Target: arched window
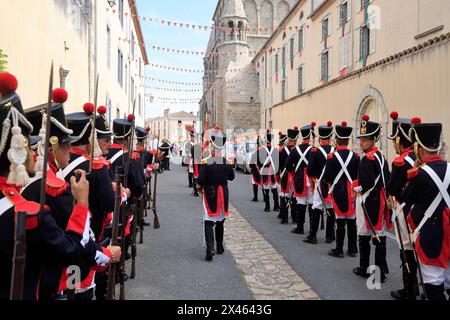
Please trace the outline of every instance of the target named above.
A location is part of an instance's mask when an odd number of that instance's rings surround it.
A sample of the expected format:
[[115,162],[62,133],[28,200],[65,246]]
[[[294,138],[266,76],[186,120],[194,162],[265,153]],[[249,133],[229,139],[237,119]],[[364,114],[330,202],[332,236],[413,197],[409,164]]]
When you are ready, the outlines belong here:
[[228,24],[228,39],[226,40],[231,41],[233,41],[235,37],[235,29],[233,20],[232,22],[231,20]]
[[238,24],[238,40],[241,41],[245,41],[244,36],[245,30],[244,23],[243,21],[239,21]]

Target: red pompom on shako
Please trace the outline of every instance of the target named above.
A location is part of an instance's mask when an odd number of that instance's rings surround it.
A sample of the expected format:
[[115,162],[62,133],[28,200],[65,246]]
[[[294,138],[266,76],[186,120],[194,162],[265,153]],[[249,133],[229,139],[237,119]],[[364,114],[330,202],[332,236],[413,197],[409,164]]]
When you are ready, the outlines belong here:
[[18,82],[16,77],[13,75],[7,72],[4,72],[0,73],[0,94],[5,95],[15,92],[18,86]]
[[98,114],[102,115],[106,114],[107,110],[105,106],[100,106],[97,110]]
[[151,128],[149,127],[147,127],[146,130],[147,133],[151,131]]
[[314,127],[318,124],[316,122],[312,122],[311,125],[313,127]]
[[418,117],[415,117],[411,119],[411,124],[420,124],[422,123],[422,119]]
[[345,121],[344,120],[341,124],[341,126],[345,126],[344,127],[348,125],[349,124]]
[[130,121],[134,121],[135,120],[135,116],[133,114],[129,114],[127,118],[129,122]]
[[295,131],[298,131],[299,129],[298,125],[297,127],[296,125],[294,128]]
[[61,88],[57,88],[52,91],[52,99],[54,103],[64,103],[66,102],[68,98],[68,94],[67,91]]
[[84,112],[90,114],[94,113],[95,109],[95,106],[91,103],[87,103],[85,104],[84,104],[83,108]]
[[396,121],[397,120],[399,116],[398,112],[394,111],[392,112],[391,112],[390,116],[392,120]]
[[279,136],[282,136],[282,132],[280,131],[278,132]]
[[365,121],[369,121],[370,119],[371,118],[367,115],[363,115],[362,120]]
[[327,126],[331,127],[333,124],[333,122],[332,121],[328,121],[327,124]]

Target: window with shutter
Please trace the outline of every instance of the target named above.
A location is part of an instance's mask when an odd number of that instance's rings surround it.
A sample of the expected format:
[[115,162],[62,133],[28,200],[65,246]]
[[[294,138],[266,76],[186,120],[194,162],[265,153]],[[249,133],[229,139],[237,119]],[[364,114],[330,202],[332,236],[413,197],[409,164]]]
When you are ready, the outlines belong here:
[[281,91],[282,101],[285,101],[286,99],[286,79],[283,79],[281,82]]
[[328,18],[327,18],[322,21],[322,41],[326,41],[325,40],[328,36],[329,33],[328,28],[328,22],[329,22]]
[[303,51],[304,37],[303,27],[302,26],[299,30],[298,35],[298,51],[301,52]]
[[362,26],[360,32],[360,39],[361,43],[360,48],[360,55],[361,59],[366,59],[370,52],[369,50],[370,38],[370,32],[367,26]]
[[347,35],[340,39],[340,71],[348,67],[348,52],[349,36]]
[[347,23],[348,19],[348,3],[346,2],[340,6],[340,27],[342,28]]
[[290,64],[291,70],[293,69],[294,55],[294,38],[291,38],[290,41]]
[[276,54],[275,57],[275,73],[277,74],[279,69],[278,56],[278,54]]
[[282,67],[283,69],[286,65],[286,47],[283,47],[282,50]]
[[321,54],[321,80],[326,80],[328,79],[329,63],[329,53],[328,51]]
[[303,91],[303,67],[299,67],[298,70],[298,93],[300,93],[300,95]]

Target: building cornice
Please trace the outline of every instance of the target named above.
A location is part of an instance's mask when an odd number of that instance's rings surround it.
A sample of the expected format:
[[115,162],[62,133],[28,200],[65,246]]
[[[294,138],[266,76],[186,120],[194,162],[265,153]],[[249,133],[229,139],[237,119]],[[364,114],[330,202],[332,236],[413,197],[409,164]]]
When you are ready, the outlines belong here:
[[139,21],[139,17],[135,0],[129,0],[129,5],[131,12],[132,17],[135,28],[137,34],[139,45],[143,59],[144,65],[148,65],[149,64],[148,57],[146,50],[146,48],[142,31],[141,26]]

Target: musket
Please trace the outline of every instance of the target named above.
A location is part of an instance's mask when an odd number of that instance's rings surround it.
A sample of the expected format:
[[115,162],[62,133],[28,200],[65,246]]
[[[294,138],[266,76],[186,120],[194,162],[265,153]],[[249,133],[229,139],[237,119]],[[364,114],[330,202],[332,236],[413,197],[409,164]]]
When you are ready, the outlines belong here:
[[319,195],[323,208],[325,209],[326,215],[330,217],[330,214],[325,204],[321,190],[320,181],[317,187],[317,192]]
[[[147,195],[147,191],[148,181],[146,176],[144,190],[139,202],[139,207],[138,209],[140,213],[139,226],[140,226],[139,231],[140,232],[139,243],[142,244],[143,242],[144,216],[146,216],[146,209]],[[146,147],[147,149],[147,137],[145,138],[144,147],[144,152],[141,161],[143,169],[145,165],[145,157],[147,152]]]
[[[115,181],[116,185],[115,198],[114,210],[113,215],[112,237],[111,242],[112,245],[117,246],[119,245],[118,241],[119,223],[122,199],[121,198],[121,181],[120,177],[119,172],[120,167],[115,167]],[[116,272],[117,264],[114,263],[110,265],[108,275],[108,281],[107,298],[110,300],[115,300],[115,288]]]
[[160,227],[159,219],[157,213],[156,201],[157,191],[157,184],[158,170],[156,170],[155,173],[153,191],[153,195],[152,210],[154,214],[154,229],[159,229]]
[[98,92],[99,78],[99,74],[97,74],[96,78],[94,96],[94,110],[92,115],[91,124],[91,128],[90,149],[90,154],[89,169],[89,173],[91,173],[93,165],[94,157],[94,148],[96,136],[96,129],[95,125],[96,119],[96,111],[98,99]]
[[25,271],[26,261],[26,225],[27,213],[20,211],[15,216],[14,250],[13,253],[11,282],[10,291],[10,300],[23,300],[24,275]]
[[358,193],[359,196],[361,201],[361,206],[362,208],[366,219],[369,224],[371,230],[374,235],[374,236],[381,244],[381,241],[377,233],[376,232],[372,223],[366,207],[362,197],[361,193]]
[[[394,208],[395,216],[395,223],[397,230],[397,232],[401,249],[401,254],[408,274],[411,273],[410,270],[405,251],[404,243],[402,237],[401,231],[400,224],[398,220],[397,211],[398,209],[395,201],[397,201],[391,196],[389,197],[392,207]],[[403,212],[398,213],[403,215]]]
[[[40,189],[40,211],[43,211],[44,209],[46,198],[46,181],[47,175],[48,155],[48,151],[50,144],[51,117],[52,107],[52,102],[53,80],[53,63],[52,61],[51,69],[49,89],[48,97],[48,101],[46,115],[47,119],[46,124],[46,135],[44,145],[43,170]],[[44,117],[44,113],[42,116]]]
[[[137,250],[136,241],[137,225],[139,217],[137,210],[136,204],[133,202],[129,209],[133,217],[131,228],[131,255],[132,259],[131,264],[131,272],[130,276],[132,280],[135,278],[136,268],[136,262]],[[133,120],[130,134],[129,139],[130,139],[129,152],[129,158],[131,157],[133,150],[133,144],[135,132],[135,121]],[[136,100],[134,100],[133,107],[133,114],[134,116]],[[129,173],[129,161],[126,170],[127,168],[127,177]],[[136,197],[134,201],[139,201]],[[128,160],[131,161],[131,159]]]

